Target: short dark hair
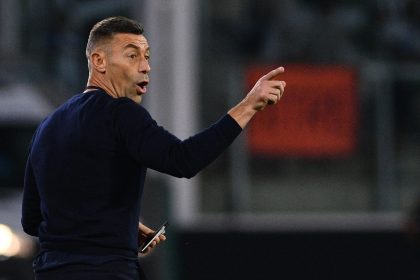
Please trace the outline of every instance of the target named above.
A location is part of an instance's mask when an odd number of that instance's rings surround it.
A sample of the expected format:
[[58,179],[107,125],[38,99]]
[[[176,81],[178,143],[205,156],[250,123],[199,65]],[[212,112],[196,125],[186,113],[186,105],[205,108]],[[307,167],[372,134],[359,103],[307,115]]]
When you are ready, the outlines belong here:
[[112,39],[115,34],[122,33],[126,33],[139,35],[143,34],[144,30],[142,25],[138,22],[134,20],[125,17],[119,16],[114,17],[110,17],[102,20],[95,24],[92,29],[91,29],[86,47],[86,55],[88,59],[90,54],[96,45],[101,42]]

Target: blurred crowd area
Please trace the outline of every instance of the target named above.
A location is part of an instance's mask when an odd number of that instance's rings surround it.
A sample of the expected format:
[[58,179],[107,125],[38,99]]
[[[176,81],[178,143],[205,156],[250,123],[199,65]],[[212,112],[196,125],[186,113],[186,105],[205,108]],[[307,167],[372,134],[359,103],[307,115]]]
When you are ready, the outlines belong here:
[[[420,105],[420,2],[415,0],[340,0],[205,0],[198,3],[198,51],[199,79],[198,102],[200,127],[205,127],[223,114],[231,104],[229,84],[246,92],[244,76],[251,65],[305,65],[316,66],[334,65],[350,67],[358,74],[355,83],[358,102],[358,116],[357,147],[353,153],[345,157],[268,156],[249,153],[245,141],[238,149],[246,154],[245,165],[235,165],[235,157],[228,152],[202,173],[201,210],[210,213],[232,211],[232,200],[238,195],[232,189],[236,168],[244,174],[249,200],[242,210],[260,212],[400,211],[410,208],[419,192],[420,140],[420,118],[417,112]],[[0,7],[1,17],[0,42],[0,103],[2,107],[0,138],[0,186],[21,188],[27,144],[43,113],[50,110],[74,94],[83,90],[86,82],[87,69],[84,51],[89,29],[99,19],[116,14],[132,17],[144,22],[145,15],[141,8],[147,1],[126,0],[122,1],[62,1],[58,0],[20,1],[2,0]],[[19,91],[21,84],[29,86],[22,91],[39,93],[44,101],[37,101],[41,108],[32,114],[20,112],[17,103],[29,101],[29,95],[19,97],[18,102],[5,103],[9,92]],[[233,100],[240,100],[241,96],[237,95]]]
[[[203,1],[200,45],[202,74],[201,83],[202,114],[205,122],[209,122],[226,110],[226,101],[230,88],[225,86],[227,73],[232,72],[246,73],[251,65],[287,65],[304,65],[316,66],[335,65],[345,65],[357,71],[356,85],[358,98],[358,142],[356,151],[346,158],[326,157],[311,158],[290,156],[270,157],[251,154],[247,161],[249,166],[241,170],[249,175],[250,195],[249,210],[260,212],[285,212],[398,211],[412,207],[420,189],[418,170],[420,162],[420,119],[417,113],[420,106],[420,38],[420,1],[331,1],[327,0],[311,1],[238,1]],[[232,157],[227,156],[226,160],[212,166],[205,174],[206,190],[203,194],[204,207],[210,211],[232,208],[226,190],[233,181],[217,175],[234,166]],[[244,85],[243,76],[239,75],[237,85]],[[295,94],[288,88],[286,95]]]
[[246,1],[236,1],[207,1],[207,7],[203,11],[209,18],[210,36],[208,40],[222,42],[230,42],[220,44],[221,55],[235,53],[244,59],[255,62],[255,60],[271,62],[275,60],[284,62],[339,63],[358,65],[365,59],[379,59],[389,61],[419,62],[420,56],[419,29],[420,22],[419,18],[420,6],[418,1],[412,0],[392,1],[394,0],[374,1],[345,0],[341,1],[322,0]]

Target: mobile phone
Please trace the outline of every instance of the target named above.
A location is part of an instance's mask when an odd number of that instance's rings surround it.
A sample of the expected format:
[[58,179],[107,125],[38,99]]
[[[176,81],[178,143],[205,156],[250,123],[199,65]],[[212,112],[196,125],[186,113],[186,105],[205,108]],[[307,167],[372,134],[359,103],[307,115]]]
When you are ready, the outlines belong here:
[[155,233],[152,237],[148,238],[142,245],[140,249],[140,253],[145,253],[147,249],[157,237],[161,236],[160,235],[165,233],[165,231],[169,224],[167,223],[169,222],[165,222]]

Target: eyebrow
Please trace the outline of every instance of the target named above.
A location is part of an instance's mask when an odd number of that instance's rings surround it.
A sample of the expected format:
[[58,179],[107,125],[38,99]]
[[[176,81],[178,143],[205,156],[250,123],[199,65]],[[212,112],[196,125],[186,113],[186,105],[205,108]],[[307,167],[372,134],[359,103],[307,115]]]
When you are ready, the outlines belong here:
[[[124,47],[124,49],[133,48],[137,50],[141,49],[140,48],[140,47],[134,44],[130,43],[128,44]],[[148,47],[147,46],[146,52],[150,52],[150,48]]]
[[132,48],[136,49],[140,49],[141,48],[135,45],[130,43],[131,44],[127,44],[124,48],[125,49]]

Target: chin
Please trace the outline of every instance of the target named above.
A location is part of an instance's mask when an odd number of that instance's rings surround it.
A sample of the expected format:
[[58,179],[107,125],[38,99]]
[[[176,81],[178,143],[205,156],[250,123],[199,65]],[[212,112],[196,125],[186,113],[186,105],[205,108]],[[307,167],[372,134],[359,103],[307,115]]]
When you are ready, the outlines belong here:
[[142,96],[140,95],[136,95],[138,96],[135,96],[133,100],[138,104],[140,104],[142,101]]
[[143,95],[141,94],[136,93],[138,92],[131,92],[125,96],[127,97],[135,102],[135,103],[140,104],[142,100]]

